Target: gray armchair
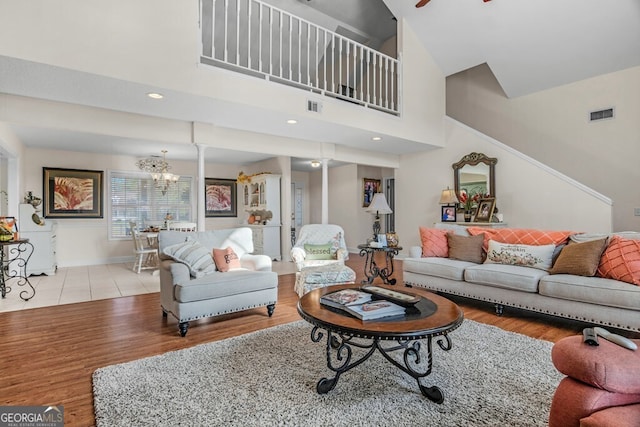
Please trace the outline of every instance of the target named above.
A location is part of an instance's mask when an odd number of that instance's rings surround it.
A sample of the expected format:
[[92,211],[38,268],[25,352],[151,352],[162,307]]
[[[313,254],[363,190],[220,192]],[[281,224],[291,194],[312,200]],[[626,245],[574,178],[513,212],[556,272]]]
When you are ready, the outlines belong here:
[[[170,314],[178,320],[179,331],[182,336],[186,335],[190,321],[259,307],[266,306],[268,317],[273,314],[278,294],[278,281],[277,274],[271,270],[271,259],[264,255],[252,255],[253,249],[252,232],[248,227],[198,232],[161,231],[159,235],[161,302],[164,318]],[[208,260],[206,253],[211,254],[214,248],[222,249],[231,247],[239,259],[241,267],[224,272],[216,268],[212,258]],[[191,245],[184,251],[175,250],[182,246]]]

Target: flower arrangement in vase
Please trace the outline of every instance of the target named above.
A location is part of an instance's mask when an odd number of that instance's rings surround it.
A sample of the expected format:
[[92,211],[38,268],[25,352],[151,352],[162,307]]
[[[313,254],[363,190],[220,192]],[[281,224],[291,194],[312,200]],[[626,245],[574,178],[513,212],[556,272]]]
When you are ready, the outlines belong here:
[[465,222],[470,222],[472,218],[474,212],[477,207],[478,201],[482,198],[490,196],[477,193],[472,196],[467,193],[466,190],[461,190],[458,197],[464,212],[464,218]]

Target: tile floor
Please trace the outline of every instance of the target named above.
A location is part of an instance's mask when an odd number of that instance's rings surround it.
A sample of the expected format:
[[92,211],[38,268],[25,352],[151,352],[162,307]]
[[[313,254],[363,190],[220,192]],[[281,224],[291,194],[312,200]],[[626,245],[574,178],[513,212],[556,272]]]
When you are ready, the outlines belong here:
[[[159,276],[151,270],[144,270],[139,274],[135,273],[130,264],[114,264],[90,266],[59,268],[55,275],[49,276],[44,275],[30,276],[29,280],[35,289],[35,296],[27,302],[19,297],[20,293],[28,287],[16,285],[13,279],[7,283],[12,288],[5,298],[0,300],[0,312],[13,311],[47,306],[58,305],[156,292],[160,291]],[[283,261],[273,263],[273,270],[279,274],[289,274],[295,272],[295,263]]]

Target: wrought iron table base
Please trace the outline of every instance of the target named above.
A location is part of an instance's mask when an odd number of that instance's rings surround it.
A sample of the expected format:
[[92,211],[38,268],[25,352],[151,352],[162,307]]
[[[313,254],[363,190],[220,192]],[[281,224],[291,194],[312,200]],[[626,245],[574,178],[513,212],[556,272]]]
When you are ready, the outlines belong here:
[[[18,279],[15,283],[18,286],[28,286],[30,290],[22,290],[19,295],[22,300],[27,301],[35,296],[35,288],[31,285],[26,272],[26,267],[29,259],[33,253],[33,245],[27,240],[3,242],[0,248],[0,264],[2,271],[0,274],[0,296],[5,299],[7,293],[11,292],[11,287],[6,284],[10,279]],[[8,256],[5,256],[5,247],[11,247],[8,250]]]
[[[432,340],[434,336],[426,336],[427,349],[425,362],[420,354],[421,344],[418,340],[397,339],[393,340],[396,345],[385,347],[381,345],[381,341],[385,341],[378,337],[369,338],[370,342],[359,342],[364,338],[358,338],[348,335],[339,334],[332,331],[325,330],[327,334],[326,347],[327,367],[335,373],[334,378],[323,378],[318,381],[316,389],[319,394],[326,394],[335,387],[341,375],[364,362],[377,350],[392,364],[415,379],[422,394],[434,402],[440,404],[444,402],[444,393],[436,386],[427,387],[421,384],[420,380],[430,374],[432,370]],[[442,350],[447,351],[452,348],[452,343],[447,334],[437,335],[437,343]],[[325,336],[320,327],[314,326],[311,332],[311,341],[318,342]],[[353,353],[352,347],[367,349],[366,353],[356,360],[352,361]],[[403,351],[402,364],[393,358],[390,354],[397,351]],[[424,361],[426,366],[421,369],[419,365]]]
[[[389,247],[381,248],[374,248],[369,247],[365,248],[360,248],[360,256],[366,256],[365,260],[364,273],[366,277],[362,282],[364,284],[371,284],[376,277],[380,277],[386,285],[396,285],[396,279],[391,277],[394,271],[394,265],[393,260],[395,255],[399,253],[398,249]],[[375,252],[384,252],[385,264],[383,267],[378,266],[375,260]]]

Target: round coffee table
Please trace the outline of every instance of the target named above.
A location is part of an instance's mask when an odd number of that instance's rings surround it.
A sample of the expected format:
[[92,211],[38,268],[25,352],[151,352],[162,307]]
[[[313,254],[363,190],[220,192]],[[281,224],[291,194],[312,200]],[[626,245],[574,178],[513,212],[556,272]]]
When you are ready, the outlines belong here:
[[[312,342],[319,342],[324,336],[323,330],[326,331],[326,352],[328,368],[336,374],[333,378],[321,378],[317,384],[316,391],[321,394],[327,393],[335,387],[341,375],[364,362],[377,350],[391,363],[415,379],[422,394],[436,403],[442,403],[444,399],[443,392],[436,386],[426,387],[419,381],[431,373],[433,356],[432,343],[434,338],[441,349],[448,352],[453,346],[448,334],[460,326],[464,318],[462,310],[452,301],[425,290],[414,288],[407,288],[405,292],[420,296],[420,301],[406,310],[406,314],[401,317],[363,321],[340,310],[322,305],[319,300],[323,295],[342,289],[358,289],[353,285],[338,285],[314,290],[306,294],[299,300],[297,308],[300,315],[308,322],[312,324],[311,338]],[[353,348],[365,349],[364,355],[356,359]],[[402,352],[401,362],[390,355],[398,351]],[[421,353],[421,340],[426,341],[426,355]]]

